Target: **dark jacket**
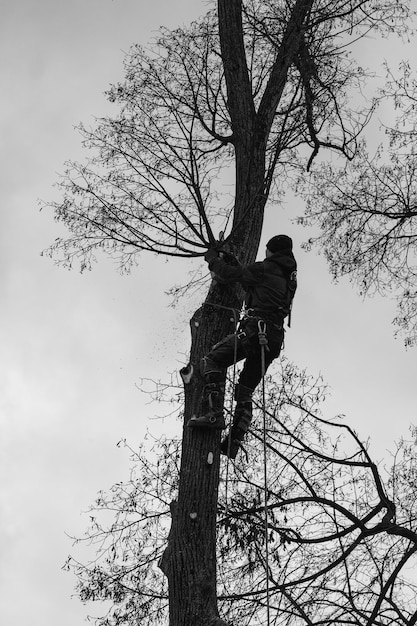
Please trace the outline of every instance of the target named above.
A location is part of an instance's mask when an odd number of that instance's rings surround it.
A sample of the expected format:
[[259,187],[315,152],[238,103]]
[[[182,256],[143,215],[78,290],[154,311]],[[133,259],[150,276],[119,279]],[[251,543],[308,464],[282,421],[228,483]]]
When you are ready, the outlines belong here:
[[267,321],[280,322],[289,314],[291,297],[288,280],[291,274],[296,271],[297,265],[292,251],[286,250],[275,253],[261,262],[257,262],[247,266],[226,264],[220,257],[210,260],[209,269],[223,282],[230,284],[237,282],[241,283],[246,292],[245,303],[248,308],[254,309],[255,313]]

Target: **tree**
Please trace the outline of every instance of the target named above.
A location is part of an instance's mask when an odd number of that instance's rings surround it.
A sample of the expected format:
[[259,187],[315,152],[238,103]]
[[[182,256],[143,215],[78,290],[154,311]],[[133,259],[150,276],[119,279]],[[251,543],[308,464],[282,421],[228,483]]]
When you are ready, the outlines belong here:
[[[95,154],[86,164],[70,163],[61,183],[64,199],[54,205],[56,219],[64,223],[72,234],[66,239],[59,239],[50,250],[70,266],[78,258],[82,268],[89,267],[98,249],[119,258],[121,269],[128,270],[142,251],[185,257],[201,256],[206,248],[215,243],[217,232],[224,231],[224,243],[244,263],[254,261],[259,244],[266,202],[283,193],[292,173],[310,167],[321,149],[330,149],[351,160],[357,152],[358,137],[374,106],[358,108],[351,95],[359,92],[364,73],[349,57],[346,49],[367,32],[405,32],[410,15],[409,3],[390,0],[294,0],[290,2],[218,0],[217,8],[187,29],[162,32],[152,55],[135,46],[126,62],[126,81],[112,88],[108,97],[121,107],[118,116],[101,120],[94,130],[81,129],[86,147]],[[168,579],[170,623],[175,624],[225,624],[218,616],[216,586],[216,525],[220,463],[218,432],[196,433],[183,429],[177,503],[172,508],[172,526],[161,566]],[[191,362],[197,365],[205,352],[230,329],[230,307],[239,307],[242,296],[212,283],[204,303],[191,318]],[[184,389],[184,424],[198,411],[203,383],[198,373]],[[234,191],[232,202],[225,202],[215,181],[233,171]]]

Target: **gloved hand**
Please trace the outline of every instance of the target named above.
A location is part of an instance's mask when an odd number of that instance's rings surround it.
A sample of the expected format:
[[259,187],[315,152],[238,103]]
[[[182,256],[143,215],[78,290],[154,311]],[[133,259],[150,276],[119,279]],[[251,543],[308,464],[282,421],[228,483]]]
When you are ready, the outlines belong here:
[[218,253],[216,249],[212,248],[209,248],[205,254],[204,257],[207,263],[209,263],[213,260],[218,257]]
[[226,264],[231,265],[236,265],[239,263],[238,262],[235,256],[229,252],[225,251],[221,251],[220,253],[219,251],[219,256]]

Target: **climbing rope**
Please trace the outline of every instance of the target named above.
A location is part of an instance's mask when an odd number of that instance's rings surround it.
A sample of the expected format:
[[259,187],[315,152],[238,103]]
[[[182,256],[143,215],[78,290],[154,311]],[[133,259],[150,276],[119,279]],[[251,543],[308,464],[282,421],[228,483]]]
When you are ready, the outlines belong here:
[[[237,353],[237,332],[239,321],[238,317],[236,315],[236,311],[237,310],[233,309],[234,319],[234,356],[233,360],[232,383],[232,393],[230,399],[230,415],[233,416],[233,401],[235,393],[236,377]],[[227,438],[227,457],[226,470],[225,493],[225,513],[227,516],[228,510],[228,487],[229,477],[230,453],[232,437],[233,417],[229,430]]]
[[269,576],[269,543],[268,520],[268,507],[267,466],[267,451],[266,430],[267,426],[266,411],[265,375],[266,368],[265,363],[265,351],[268,350],[268,342],[266,334],[266,323],[262,320],[258,320],[258,334],[261,353],[262,394],[263,429],[263,451],[264,505],[264,523],[265,545],[265,559],[266,581],[266,596],[267,618],[267,626],[270,626],[270,599]]

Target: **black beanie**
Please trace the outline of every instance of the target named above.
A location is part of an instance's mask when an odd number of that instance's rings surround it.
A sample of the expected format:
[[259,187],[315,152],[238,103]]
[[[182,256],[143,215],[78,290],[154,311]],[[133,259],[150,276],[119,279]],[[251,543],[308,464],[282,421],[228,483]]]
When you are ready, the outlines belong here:
[[291,238],[286,235],[278,235],[271,238],[268,242],[266,246],[269,251],[275,253],[279,251],[288,250],[292,250],[293,243]]

